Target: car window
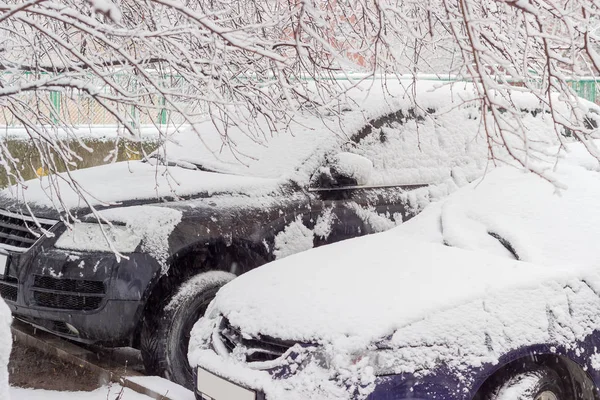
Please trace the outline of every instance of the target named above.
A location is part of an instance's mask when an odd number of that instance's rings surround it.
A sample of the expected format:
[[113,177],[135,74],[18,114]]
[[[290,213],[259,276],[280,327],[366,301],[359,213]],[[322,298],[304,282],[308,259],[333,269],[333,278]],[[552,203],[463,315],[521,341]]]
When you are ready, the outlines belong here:
[[353,138],[355,140],[345,143],[342,150],[363,156],[373,161],[373,169],[369,181],[370,185],[389,185],[416,184],[440,182],[450,177],[452,169],[459,166],[477,170],[481,168],[482,161],[486,159],[487,149],[484,136],[480,134],[480,123],[477,109],[470,107],[457,107],[448,111],[440,112],[432,109],[420,110],[397,111],[368,122]]

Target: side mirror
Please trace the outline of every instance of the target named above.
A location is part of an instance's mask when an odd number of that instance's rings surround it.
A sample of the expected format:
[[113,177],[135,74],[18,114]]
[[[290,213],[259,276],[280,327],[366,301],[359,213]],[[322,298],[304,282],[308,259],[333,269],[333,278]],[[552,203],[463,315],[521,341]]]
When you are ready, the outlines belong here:
[[368,184],[373,168],[373,163],[368,159],[362,156],[353,153],[345,152],[340,152],[331,157],[327,165],[321,168],[318,175],[316,183],[318,187],[325,188],[331,188],[349,186],[360,186]]

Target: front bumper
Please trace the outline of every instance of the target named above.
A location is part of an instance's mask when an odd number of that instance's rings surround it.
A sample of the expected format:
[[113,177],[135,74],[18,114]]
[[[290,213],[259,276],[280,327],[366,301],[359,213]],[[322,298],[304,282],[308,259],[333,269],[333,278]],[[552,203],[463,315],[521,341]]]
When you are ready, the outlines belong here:
[[[463,400],[466,394],[454,392],[443,382],[437,382],[437,376],[429,377],[429,382],[420,381],[409,374],[400,374],[381,376],[377,376],[369,387],[361,391],[349,387],[340,381],[340,375],[330,370],[326,371],[308,367],[307,371],[298,370],[295,375],[282,378],[278,378],[222,360],[218,362],[210,356],[205,358],[211,367],[199,366],[195,389],[196,400],[222,400],[227,399],[227,390],[222,389],[222,385],[229,385],[255,393],[249,400],[299,400],[303,399],[320,400],[420,400]],[[210,382],[202,382],[202,377],[207,377],[205,371],[224,382],[220,385],[215,385]],[[355,371],[354,379],[360,379],[360,371]]]
[[[358,360],[353,354],[361,353],[359,348],[353,350],[343,345],[339,348],[331,345],[303,345],[296,343],[280,356],[270,361],[260,363],[248,358],[248,349],[252,355],[264,348],[274,350],[274,339],[263,337],[246,337],[242,340],[231,334],[232,326],[224,321],[212,303],[205,316],[193,328],[188,357],[191,365],[199,371],[196,383],[196,399],[203,400],[202,393],[215,400],[227,399],[226,390],[216,391],[215,387],[232,385],[254,392],[256,400],[328,400],[332,399],[343,400],[466,400],[472,397],[459,384],[460,376],[444,368],[417,375],[407,372],[399,372],[404,364],[409,365],[409,360],[398,359],[398,373],[377,376],[367,356]],[[217,384],[201,381],[207,375],[204,371],[216,377]]]
[[83,253],[62,251],[52,248],[48,250],[34,248],[23,254],[10,253],[7,272],[0,280],[0,294],[7,303],[15,317],[57,335],[85,343],[95,343],[114,346],[132,344],[138,324],[142,317],[144,305],[144,297],[159,268],[155,261],[146,255],[137,253],[131,254],[128,260],[122,259],[118,263],[114,254],[87,252]]

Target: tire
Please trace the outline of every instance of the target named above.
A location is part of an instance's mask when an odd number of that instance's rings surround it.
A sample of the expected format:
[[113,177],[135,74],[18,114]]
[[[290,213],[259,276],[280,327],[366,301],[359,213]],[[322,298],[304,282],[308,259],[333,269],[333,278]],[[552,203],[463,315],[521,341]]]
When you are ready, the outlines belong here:
[[235,275],[219,271],[211,271],[191,278],[182,284],[173,296],[159,309],[148,310],[143,323],[140,340],[140,348],[144,365],[147,374],[160,376],[179,384],[191,390],[194,388],[194,374],[192,369],[189,365],[187,356],[191,330],[194,325],[204,314],[209,304],[222,286],[233,279]]
[[539,367],[517,373],[502,382],[492,391],[490,396],[487,396],[487,400],[572,400],[568,394],[563,380],[555,370],[547,367]]

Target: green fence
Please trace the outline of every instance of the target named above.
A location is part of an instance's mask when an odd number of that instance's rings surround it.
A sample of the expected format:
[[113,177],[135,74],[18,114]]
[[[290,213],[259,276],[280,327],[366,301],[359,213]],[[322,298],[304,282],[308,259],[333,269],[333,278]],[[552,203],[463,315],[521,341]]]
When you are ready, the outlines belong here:
[[587,80],[577,80],[569,81],[569,83],[579,97],[581,97],[598,104],[597,99],[599,98],[598,93],[599,86],[597,84],[596,80],[592,79]]
[[[69,125],[116,125],[118,121],[110,111],[88,95],[76,89],[66,89],[62,91],[51,91],[45,96],[30,92],[26,92],[15,95],[13,105],[20,111],[19,116],[32,121],[40,121],[39,115],[47,118],[53,123],[63,122]],[[125,115],[125,119],[132,125],[161,125],[185,122],[183,116],[167,111],[166,100],[157,89],[146,91],[152,87],[144,87],[143,93],[140,92],[140,85],[136,77],[120,73],[110,77],[116,84],[135,96],[139,96],[140,101],[148,105],[143,107],[125,106],[114,101],[104,99],[113,109],[119,109],[121,115]],[[0,83],[4,88],[48,77],[49,73],[33,73],[29,72],[15,73],[4,72],[0,76]],[[161,75],[155,77],[157,82],[171,93],[190,94],[191,89],[180,76]],[[0,108],[0,126],[16,127],[23,124],[6,108]],[[100,82],[91,75],[88,83],[96,87],[98,91],[115,96],[114,89],[104,82]],[[178,107],[192,115],[199,115],[198,104],[187,104],[183,101]]]
[[[19,102],[47,118],[54,123],[61,121],[69,125],[83,125],[87,126],[110,125],[117,125],[117,120],[106,108],[90,97],[75,90],[49,92],[48,97],[42,101],[29,93],[17,94]],[[144,101],[155,106],[138,108],[132,106],[120,110],[127,115],[126,119],[130,124],[138,126],[176,124],[186,122],[196,122],[202,118],[203,114],[198,103],[189,104],[184,102],[177,105],[186,113],[193,115],[195,119],[191,121],[166,109],[166,100],[158,93],[144,95]],[[600,88],[594,77],[567,81],[579,96],[600,105]],[[0,77],[0,82],[6,87],[24,80],[38,79],[45,74],[24,73],[20,75],[9,73],[2,73]],[[179,89],[184,93],[190,90],[181,77],[164,75],[159,80],[172,92]],[[120,84],[135,93],[137,83],[134,77],[123,74],[112,77]],[[0,126],[17,127],[22,123],[5,109],[0,114]],[[459,78],[453,77],[444,78],[436,75],[423,75],[418,78],[423,79],[442,81],[451,81]],[[28,116],[26,110],[24,118],[33,121],[40,121],[34,114]],[[108,92],[112,89],[104,85],[99,84],[99,89]],[[354,78],[360,78],[362,74],[355,74]],[[343,77],[335,77],[334,79],[348,79]],[[114,106],[123,107],[115,104]]]

